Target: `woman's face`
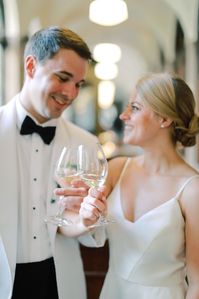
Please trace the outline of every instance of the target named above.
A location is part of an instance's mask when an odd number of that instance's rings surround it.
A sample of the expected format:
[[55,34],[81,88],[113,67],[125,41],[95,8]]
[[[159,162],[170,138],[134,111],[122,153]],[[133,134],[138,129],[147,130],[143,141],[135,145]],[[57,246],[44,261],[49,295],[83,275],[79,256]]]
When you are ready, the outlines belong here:
[[131,98],[125,110],[121,113],[120,118],[124,123],[124,143],[133,145],[142,146],[152,143],[155,139],[160,129],[161,122],[160,124],[161,117],[156,114],[149,108],[145,106],[138,94],[135,93]]

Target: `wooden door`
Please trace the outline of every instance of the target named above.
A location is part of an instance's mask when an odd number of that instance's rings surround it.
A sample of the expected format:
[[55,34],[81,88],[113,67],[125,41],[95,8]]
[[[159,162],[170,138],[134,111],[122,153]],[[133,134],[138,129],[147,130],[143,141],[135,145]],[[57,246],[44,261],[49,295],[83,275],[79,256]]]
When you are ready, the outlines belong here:
[[98,299],[104,280],[108,267],[109,254],[108,243],[109,242],[106,242],[104,247],[98,248],[89,248],[81,245],[81,253],[83,261],[85,276],[86,277],[87,289],[88,299]]

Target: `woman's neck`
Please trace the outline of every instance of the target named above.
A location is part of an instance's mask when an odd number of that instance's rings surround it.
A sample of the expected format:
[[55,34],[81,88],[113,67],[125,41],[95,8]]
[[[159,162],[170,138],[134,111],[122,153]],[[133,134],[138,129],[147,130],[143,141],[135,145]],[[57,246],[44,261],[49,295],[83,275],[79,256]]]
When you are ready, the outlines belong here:
[[153,150],[149,150],[149,149],[145,150],[141,160],[140,159],[140,163],[145,171],[149,174],[159,174],[161,175],[170,174],[176,171],[176,167],[180,167],[183,163],[184,165],[184,161],[180,156],[174,147],[167,147],[163,145],[161,148],[154,148],[153,146]]

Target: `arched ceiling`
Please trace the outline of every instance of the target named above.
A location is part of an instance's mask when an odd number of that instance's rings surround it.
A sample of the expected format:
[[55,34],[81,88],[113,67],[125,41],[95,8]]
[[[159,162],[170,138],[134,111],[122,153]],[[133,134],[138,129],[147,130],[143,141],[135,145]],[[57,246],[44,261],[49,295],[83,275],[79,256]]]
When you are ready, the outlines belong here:
[[116,81],[128,94],[133,84],[133,80],[141,73],[147,71],[154,71],[161,70],[161,51],[164,56],[166,63],[172,63],[175,57],[175,46],[176,22],[178,17],[186,36],[190,39],[195,39],[197,34],[198,0],[126,0],[128,8],[129,16],[128,20],[118,25],[110,27],[100,26],[91,22],[88,18],[90,0],[42,0],[38,1],[32,0],[17,0],[17,6],[19,22],[19,30],[22,37],[42,27],[50,25],[63,25],[68,27],[80,34],[87,42],[92,50],[96,43],[105,42],[111,42],[116,43],[122,48],[122,60],[118,63],[119,69],[119,75]]

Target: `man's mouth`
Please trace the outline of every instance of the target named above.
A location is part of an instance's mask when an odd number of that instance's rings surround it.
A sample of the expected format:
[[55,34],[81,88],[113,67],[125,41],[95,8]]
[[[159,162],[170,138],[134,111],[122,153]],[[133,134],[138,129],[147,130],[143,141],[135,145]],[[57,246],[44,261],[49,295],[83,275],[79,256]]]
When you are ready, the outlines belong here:
[[62,106],[64,106],[68,104],[68,99],[62,98],[64,97],[56,96],[52,96],[52,99],[58,104]]

